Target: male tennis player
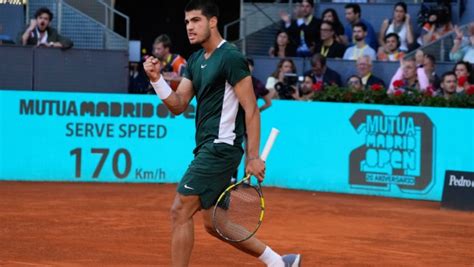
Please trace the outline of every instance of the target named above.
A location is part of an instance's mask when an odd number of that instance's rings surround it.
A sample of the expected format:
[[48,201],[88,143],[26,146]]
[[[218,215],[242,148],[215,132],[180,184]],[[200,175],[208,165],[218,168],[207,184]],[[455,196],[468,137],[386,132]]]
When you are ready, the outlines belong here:
[[[237,168],[243,154],[242,144],[245,131],[247,135],[246,146],[246,172],[255,176],[262,182],[265,174],[265,163],[259,158],[260,134],[260,115],[253,90],[251,77],[245,58],[235,47],[224,40],[218,31],[218,7],[209,0],[190,0],[185,9],[185,20],[188,38],[191,44],[199,44],[204,48],[192,54],[182,80],[175,93],[168,85],[160,74],[160,62],[155,58],[149,57],[144,64],[144,68],[156,93],[175,115],[184,112],[192,98],[196,95],[197,101],[196,126],[196,146],[193,152],[195,156],[178,186],[176,196],[171,210],[172,226],[172,242],[171,246],[173,266],[188,266],[194,242],[194,232],[193,215],[201,209],[206,230],[213,236],[219,237],[212,224],[212,208],[219,195],[230,182],[230,177]],[[246,241],[231,244],[242,251],[258,258],[268,266],[299,266],[300,255],[291,254],[282,257],[256,238],[252,238]]]

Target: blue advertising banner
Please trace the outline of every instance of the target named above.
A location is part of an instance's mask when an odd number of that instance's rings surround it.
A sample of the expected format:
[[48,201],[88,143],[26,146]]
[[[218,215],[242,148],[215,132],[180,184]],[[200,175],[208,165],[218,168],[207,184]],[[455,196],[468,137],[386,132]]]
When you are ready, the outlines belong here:
[[[432,200],[441,201],[445,170],[474,171],[474,110],[470,109],[416,107],[312,102],[274,101],[273,106],[262,113],[262,146],[272,127],[279,128],[280,134],[267,161],[267,177],[263,185],[307,190]],[[0,115],[2,122],[0,128],[0,180],[50,181],[145,182],[178,182],[193,157],[195,104],[191,104],[183,115],[173,116],[156,96],[1,91]]]

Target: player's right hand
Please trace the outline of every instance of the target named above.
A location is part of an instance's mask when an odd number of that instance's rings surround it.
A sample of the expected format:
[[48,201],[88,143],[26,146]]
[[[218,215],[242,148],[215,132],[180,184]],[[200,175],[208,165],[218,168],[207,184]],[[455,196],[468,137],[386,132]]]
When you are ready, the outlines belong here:
[[148,57],[144,63],[143,65],[146,73],[151,82],[157,82],[160,78],[161,64],[159,60],[153,57]]

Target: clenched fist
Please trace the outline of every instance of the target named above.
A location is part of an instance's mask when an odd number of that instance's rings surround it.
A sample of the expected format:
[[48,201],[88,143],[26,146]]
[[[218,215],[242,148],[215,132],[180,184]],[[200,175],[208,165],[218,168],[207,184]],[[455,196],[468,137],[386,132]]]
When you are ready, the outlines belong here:
[[161,64],[159,60],[153,57],[148,57],[144,63],[143,65],[146,73],[151,82],[157,82],[160,78]]

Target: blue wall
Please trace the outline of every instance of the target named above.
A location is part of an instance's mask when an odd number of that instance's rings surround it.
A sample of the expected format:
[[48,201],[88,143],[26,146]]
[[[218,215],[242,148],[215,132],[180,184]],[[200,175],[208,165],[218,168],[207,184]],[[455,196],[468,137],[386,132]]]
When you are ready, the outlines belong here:
[[[276,101],[272,107],[262,113],[262,146],[272,127],[280,128],[281,133],[267,161],[267,177],[263,185],[297,189],[432,200],[441,200],[445,170],[474,171],[474,109],[429,108],[312,102]],[[193,156],[191,152],[194,145],[194,103],[183,116],[173,117],[156,96],[106,94],[0,91],[0,180],[37,181],[128,182],[174,183],[180,179]]]

